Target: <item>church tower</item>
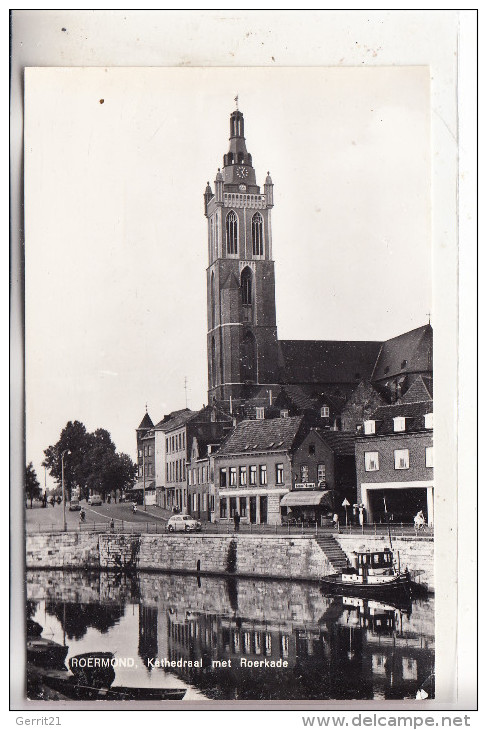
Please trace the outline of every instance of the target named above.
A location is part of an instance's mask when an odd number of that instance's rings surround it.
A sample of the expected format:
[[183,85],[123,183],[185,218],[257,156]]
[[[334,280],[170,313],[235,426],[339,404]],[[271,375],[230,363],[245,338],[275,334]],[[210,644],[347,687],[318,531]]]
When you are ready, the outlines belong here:
[[278,354],[276,320],[274,263],[272,259],[271,212],[273,205],[273,184],[268,172],[262,195],[257,184],[251,154],[247,152],[244,131],[244,116],[238,109],[230,115],[230,145],[216,176],[214,194],[208,182],[204,195],[204,209],[208,222],[208,241],[209,265],[207,270],[208,336],[208,402],[224,401],[227,407],[232,400],[250,397],[255,386],[275,385],[278,363]]

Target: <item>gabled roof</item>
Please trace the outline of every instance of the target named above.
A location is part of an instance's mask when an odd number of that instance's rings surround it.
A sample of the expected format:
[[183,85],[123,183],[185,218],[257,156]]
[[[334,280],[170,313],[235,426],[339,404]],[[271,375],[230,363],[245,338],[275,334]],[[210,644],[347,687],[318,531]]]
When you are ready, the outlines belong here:
[[237,454],[249,454],[266,451],[289,451],[293,446],[303,421],[303,416],[298,417],[278,418],[263,420],[245,420],[240,422],[225,440],[218,452],[218,456]]
[[153,427],[153,423],[148,413],[146,412],[137,430],[142,430],[149,429]]
[[396,403],[397,404],[411,403],[431,400],[432,394],[423,376],[418,376],[406,392]]
[[381,342],[369,341],[334,341],[280,340],[281,382],[286,383],[353,383],[357,383],[362,379],[370,376],[380,351]]
[[372,380],[376,381],[402,374],[414,372],[432,371],[432,327],[428,324],[387,340],[383,344],[372,375]]
[[355,433],[352,432],[336,431],[320,429],[316,429],[321,438],[332,450],[336,455],[349,455],[351,456],[355,454]]
[[164,417],[154,428],[161,431],[165,432],[173,430],[182,426],[191,418],[199,412],[193,411],[187,408],[185,408],[171,413]]

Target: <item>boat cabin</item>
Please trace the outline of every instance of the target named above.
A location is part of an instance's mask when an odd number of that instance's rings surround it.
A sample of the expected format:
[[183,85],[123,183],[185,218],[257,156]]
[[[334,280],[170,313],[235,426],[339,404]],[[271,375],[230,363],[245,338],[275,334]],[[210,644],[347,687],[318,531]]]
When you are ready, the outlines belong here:
[[358,569],[362,567],[366,567],[369,569],[376,569],[391,568],[393,564],[393,552],[387,547],[384,551],[376,551],[354,552],[354,562],[356,563],[355,568]]

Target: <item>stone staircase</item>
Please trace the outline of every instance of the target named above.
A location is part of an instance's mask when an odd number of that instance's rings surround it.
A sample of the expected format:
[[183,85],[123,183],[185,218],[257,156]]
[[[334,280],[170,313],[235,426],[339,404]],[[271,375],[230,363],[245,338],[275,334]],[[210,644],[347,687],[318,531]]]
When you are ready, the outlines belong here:
[[347,555],[332,535],[316,535],[315,540],[333,567],[336,573],[340,573],[347,565]]

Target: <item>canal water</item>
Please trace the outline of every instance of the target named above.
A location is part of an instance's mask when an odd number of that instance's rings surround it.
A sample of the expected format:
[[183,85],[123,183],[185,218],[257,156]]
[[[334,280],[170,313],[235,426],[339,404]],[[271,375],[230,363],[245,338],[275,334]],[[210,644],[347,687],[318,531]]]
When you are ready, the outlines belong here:
[[[187,688],[183,700],[343,700],[414,699],[418,690],[424,685],[430,699],[434,694],[431,677],[434,670],[434,599],[430,597],[401,605],[328,595],[315,583],[141,573],[130,576],[120,574],[29,570],[27,574],[27,615],[42,626],[42,637],[67,647],[66,666],[72,657],[93,652],[112,652],[116,660],[113,686],[148,688]],[[37,683],[27,686],[31,698],[54,698]]]

